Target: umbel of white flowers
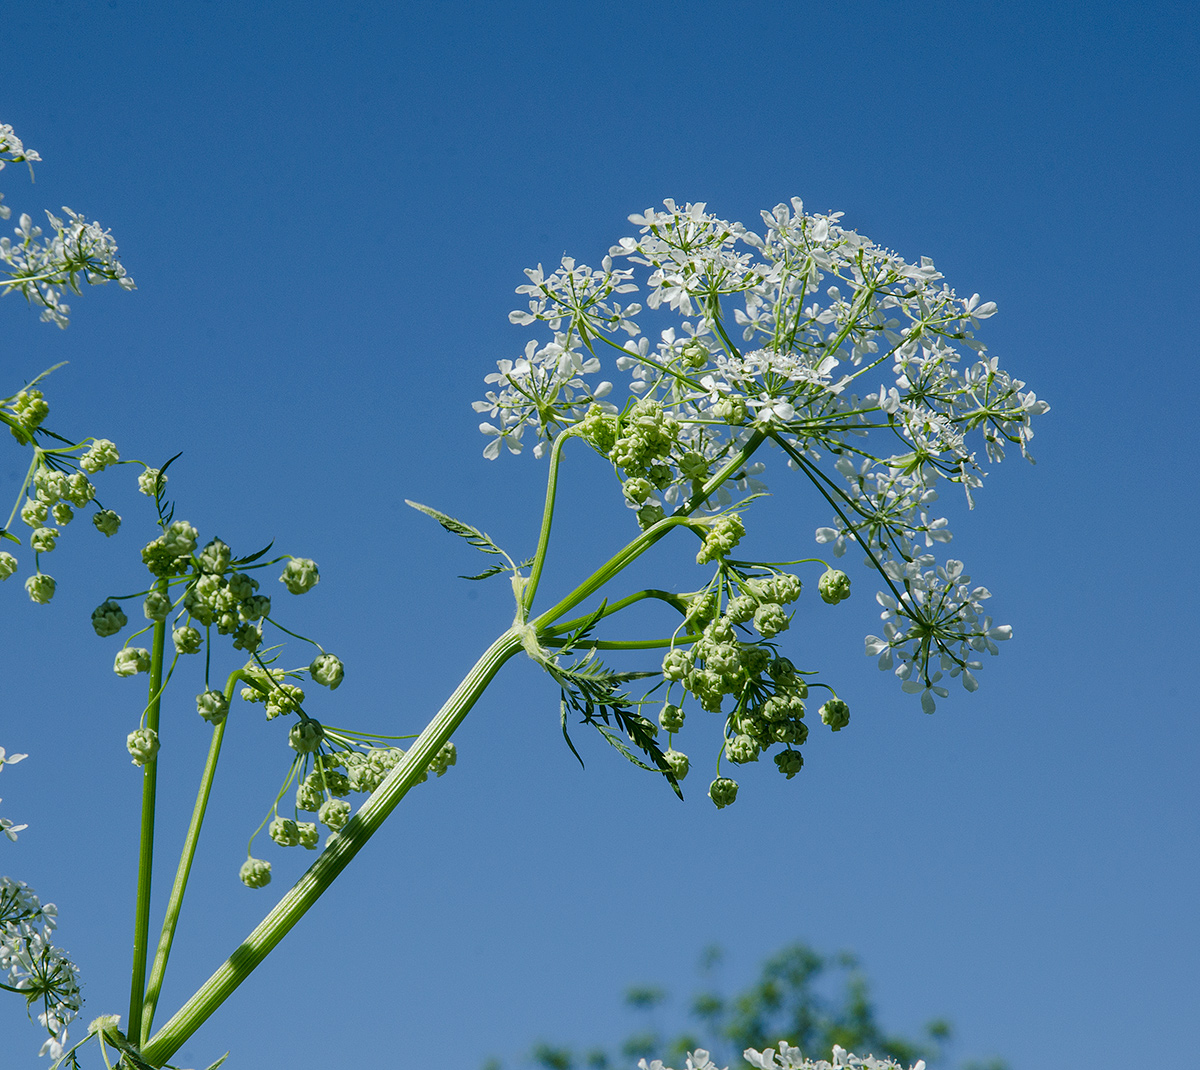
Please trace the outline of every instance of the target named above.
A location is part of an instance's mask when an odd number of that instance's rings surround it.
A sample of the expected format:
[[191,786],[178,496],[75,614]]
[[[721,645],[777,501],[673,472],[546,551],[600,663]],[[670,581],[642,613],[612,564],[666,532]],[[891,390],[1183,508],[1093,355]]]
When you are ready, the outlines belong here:
[[[867,635],[864,648],[932,713],[949,677],[974,691],[981,653],[993,654],[1012,629],[996,625],[983,609],[989,589],[972,584],[960,560],[937,563],[929,549],[952,539],[947,519],[931,513],[942,480],[961,485],[972,508],[988,462],[1000,462],[1009,443],[1028,456],[1032,418],[1050,408],[988,353],[974,332],[997,308],[977,295],[959,299],[927,257],[913,264],[840,224],[841,214],[807,214],[798,198],[762,213],[762,234],[709,214],[702,202],[629,216],[640,232],[613,245],[597,270],[566,257],[556,270],[527,269],[526,306],[509,314],[513,324],[544,327],[547,334],[529,341],[519,359],[499,361],[476,411],[489,417],[479,429],[491,438],[485,457],[519,451],[531,436],[539,457],[565,432],[580,436],[611,461],[639,525],[649,527],[688,500],[703,480],[757,436],[806,480],[835,515],[814,535],[838,557],[854,543],[881,580],[882,635]],[[741,519],[735,513],[716,522],[699,560],[717,559],[741,537]],[[601,377],[606,346],[630,377],[628,399],[614,404],[614,383]],[[764,464],[758,455],[728,482],[751,497],[763,491]],[[670,311],[681,317],[650,342],[639,320]],[[821,588],[826,602],[849,593],[844,572]],[[723,485],[705,505],[713,512],[726,510],[733,500]],[[777,630],[787,618],[773,609],[755,622]],[[644,285],[646,304],[621,302]]]

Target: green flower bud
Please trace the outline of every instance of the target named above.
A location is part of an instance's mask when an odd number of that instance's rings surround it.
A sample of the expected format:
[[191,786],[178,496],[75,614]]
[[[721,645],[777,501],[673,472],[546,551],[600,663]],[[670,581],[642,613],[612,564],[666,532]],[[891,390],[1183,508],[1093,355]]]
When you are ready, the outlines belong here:
[[773,577],[773,590],[774,600],[783,604],[788,604],[798,599],[802,589],[802,584],[799,578],[793,574],[779,573]]
[[707,623],[713,620],[717,612],[717,599],[713,594],[703,593],[694,596],[688,600],[684,618],[685,623],[693,628],[701,628]]
[[693,338],[680,349],[680,356],[686,365],[694,369],[701,369],[709,361],[709,351],[706,345],[699,340]]
[[70,523],[74,516],[74,512],[69,503],[60,501],[53,506],[52,513],[56,522],[64,526]]
[[730,424],[742,424],[746,422],[747,416],[747,410],[745,402],[741,397],[723,397],[712,406],[714,415]]
[[583,437],[601,454],[607,456],[613,448],[616,440],[617,416],[605,412],[599,404],[593,403],[584,418],[578,426]]
[[703,629],[703,634],[706,641],[713,644],[733,643],[737,640],[732,625],[725,619],[717,618],[709,622]]
[[18,570],[18,561],[12,554],[6,551],[0,551],[0,581],[6,580]]
[[799,697],[797,692],[793,690],[779,691],[768,699],[761,707],[762,716],[768,721],[773,722],[803,717],[806,711],[803,701]]
[[34,530],[30,537],[30,545],[36,552],[50,552],[55,549],[57,537],[61,534],[58,529],[53,527],[41,527]]
[[289,731],[289,744],[293,750],[302,754],[311,753],[318,750],[324,735],[322,728],[317,721],[310,719],[293,724]]
[[759,752],[758,744],[748,735],[740,734],[725,743],[725,753],[730,761],[739,764],[743,764],[757,760]]
[[148,468],[138,476],[138,487],[140,492],[152,498],[157,496],[167,484],[168,478],[155,468]]
[[343,800],[331,799],[321,805],[318,815],[318,821],[334,831],[343,828],[349,820],[351,812],[351,805]]
[[743,594],[735,597],[728,602],[725,612],[726,618],[733,624],[742,624],[753,618],[758,603],[753,596]]
[[284,583],[290,593],[298,595],[306,592],[319,582],[319,573],[316,563],[310,559],[294,558],[288,562],[283,573],[280,577],[280,582]]
[[186,573],[192,564],[191,557],[194,550],[198,536],[197,530],[185,521],[176,521],[169,526],[164,533],[144,547],[142,551],[143,561],[151,572],[158,576]]
[[708,794],[718,809],[723,808],[733,803],[736,799],[738,791],[738,784],[730,778],[717,778],[711,783]]
[[189,626],[185,626],[172,629],[172,639],[176,652],[182,655],[199,653],[203,646],[203,636],[196,628]]
[[92,625],[98,636],[105,637],[116,634],[128,623],[128,618],[117,601],[109,599],[103,603],[94,610],[91,616]]
[[340,659],[333,654],[323,653],[315,658],[309,667],[310,677],[317,683],[327,687],[331,690],[337,689],[344,677],[344,666]]
[[696,558],[697,564],[702,564],[723,557],[735,546],[745,534],[744,524],[737,513],[719,517],[711,522],[700,551]]
[[41,500],[48,505],[68,496],[69,488],[67,476],[63,473],[45,466],[40,466],[35,473],[33,481],[37,498]]
[[199,714],[213,725],[220,725],[226,718],[229,711],[229,703],[223,692],[215,690],[208,690],[196,696],[197,709]]
[[773,759],[779,770],[787,779],[791,779],[799,772],[803,765],[803,758],[800,752],[788,749],[776,754]]
[[669,748],[664,754],[664,759],[678,782],[686,778],[689,770],[689,759],[686,754]]
[[683,454],[678,463],[681,474],[685,477],[692,480],[703,480],[708,476],[710,468],[710,462],[699,453],[689,450]]
[[671,681],[683,680],[692,667],[692,657],[690,652],[676,648],[668,651],[663,660],[662,667],[662,673],[664,678]]
[[343,797],[351,793],[352,788],[349,777],[332,767],[333,763],[342,764],[340,760],[327,755],[319,761],[326,763],[323,770],[325,787],[334,797]]
[[659,714],[659,723],[663,730],[672,733],[680,731],[684,723],[685,717],[684,711],[678,706],[667,703]]
[[443,775],[449,767],[456,764],[456,748],[454,742],[447,742],[439,751],[430,764],[428,769],[439,777]]
[[26,443],[32,440],[32,434],[41,424],[48,414],[49,408],[40,390],[34,389],[18,393],[11,403],[11,408],[20,423],[23,434],[18,432],[18,428],[11,428],[12,432],[19,442]]
[[49,603],[53,597],[56,589],[56,581],[50,576],[39,572],[26,579],[25,588],[31,601],[41,604]]
[[625,480],[622,489],[625,497],[631,502],[641,505],[649,498],[654,488],[648,479],[637,477]]
[[260,625],[247,622],[239,627],[234,634],[233,645],[235,649],[241,649],[253,654],[261,644],[262,634]]
[[257,580],[245,573],[233,572],[228,579],[228,589],[235,602],[241,602],[249,599],[260,586]]
[[268,825],[268,834],[273,841],[280,846],[285,847],[297,846],[300,842],[300,832],[297,822],[291,819],[277,816]]
[[95,488],[83,473],[77,472],[67,477],[67,486],[66,493],[62,496],[67,498],[75,505],[81,507],[85,505],[95,497]]
[[[219,635],[227,635],[233,633],[242,625],[238,614],[233,612],[225,612],[216,617],[217,630]],[[243,649],[243,646],[239,646],[238,649]]]
[[748,677],[756,679],[761,676],[766,669],[771,660],[771,653],[767,648],[756,646],[743,646],[740,651],[742,666]]
[[809,732],[808,726],[803,721],[783,721],[772,724],[769,738],[773,742],[783,743],[791,745],[802,745],[807,739]]
[[143,648],[132,648],[126,647],[118,652],[114,661],[114,672],[120,676],[127,677],[149,671],[151,666],[151,656],[149,651]]
[[22,521],[31,528],[38,528],[43,525],[49,514],[49,507],[47,503],[39,499],[27,499],[20,511]]
[[286,683],[282,683],[274,686],[266,698],[266,713],[267,719],[271,719],[283,713],[288,713],[296,711],[302,706],[305,698],[305,692],[298,686]]
[[769,676],[780,686],[789,687],[796,683],[798,679],[794,665],[787,657],[780,657],[773,660],[768,667]]
[[158,621],[167,619],[167,615],[170,611],[170,597],[157,590],[151,590],[142,604],[142,611],[146,619]]
[[318,811],[324,800],[324,792],[321,782],[320,773],[309,773],[297,787],[296,796],[296,809],[312,812]]
[[839,699],[831,699],[820,707],[821,720],[830,727],[832,731],[836,732],[848,725],[850,717],[848,704]]
[[152,728],[139,728],[127,736],[127,748],[131,756],[133,765],[143,766],[149,761],[153,760],[157,753],[160,745],[157,733]]
[[257,621],[268,616],[271,609],[271,601],[268,596],[260,595],[254,595],[239,603],[239,613],[242,619],[248,622]]
[[663,507],[657,502],[650,502],[637,510],[636,514],[639,525],[643,530],[652,526],[664,518],[665,513]]
[[319,831],[315,823],[307,822],[297,822],[298,837],[298,841],[300,845],[309,850],[316,849],[319,843]]
[[240,866],[239,877],[243,884],[250,888],[261,888],[269,884],[271,880],[271,864],[267,861],[253,858],[249,858]]
[[759,605],[754,614],[754,626],[763,637],[769,639],[789,627],[790,620],[781,605],[771,602]]
[[108,537],[116,534],[121,524],[121,518],[115,511],[108,509],[100,509],[93,514],[92,521],[98,531]]
[[850,579],[843,571],[832,569],[828,569],[821,577],[818,584],[818,590],[822,599],[829,604],[835,604],[850,597]]
[[80,466],[86,472],[94,474],[119,461],[119,453],[114,443],[106,439],[97,439],[80,459]]
[[198,556],[199,566],[202,571],[210,574],[221,575],[229,568],[232,558],[232,553],[230,547],[218,538],[214,538],[207,543]]

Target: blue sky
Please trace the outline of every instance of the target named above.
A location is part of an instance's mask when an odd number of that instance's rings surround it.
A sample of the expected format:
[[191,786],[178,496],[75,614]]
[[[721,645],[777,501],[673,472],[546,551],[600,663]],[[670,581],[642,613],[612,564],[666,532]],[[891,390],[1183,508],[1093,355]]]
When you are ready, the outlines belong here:
[[[1037,426],[1034,468],[1012,459],[995,472],[952,544],[1016,632],[972,697],[957,693],[929,718],[860,652],[877,619],[867,589],[793,640],[834,678],[856,712],[850,731],[815,736],[801,777],[747,776],[737,806],[718,812],[693,788],[686,803],[588,740],[582,772],[558,735],[556,691],[529,663],[512,662],[458,733],[459,766],[411,795],[334,890],[179,1055],[184,1066],[233,1050],[230,1066],[418,1065],[475,1068],[488,1054],[513,1059],[539,1037],[583,1044],[618,1039],[630,1024],[618,1000],[626,983],[655,980],[684,993],[704,945],[724,944],[729,988],[786,941],[859,952],[888,1026],[909,1032],[938,1014],[957,1024],[956,1057],[1002,1054],[1019,1070],[1126,1063],[1195,1046],[1198,710],[1186,665],[1194,629],[1194,394],[1198,16],[1188,4],[889,3],[427,4],[415,15],[395,4],[8,2],[0,117],[45,157],[32,187],[17,167],[3,172],[6,203],[32,213],[66,204],[111,226],[139,291],[85,293],[65,333],[6,299],[5,384],[66,360],[47,388],[56,427],[106,436],[152,464],[184,450],[171,475],[179,516],[247,551],[269,542],[319,561],[323,582],[294,612],[349,665],[346,684],[325,703],[374,725],[417,730],[512,614],[508,591],[455,579],[477,565],[467,548],[402,504],[411,497],[477,523],[518,556],[533,551],[545,469],[529,455],[486,463],[471,406],[495,360],[517,356],[526,336],[506,321],[525,267],[571,254],[593,263],[644,208],[672,196],[753,225],[761,209],[795,196],[911,259],[928,254],[958,291],[999,302],[983,338],[1054,409]],[[12,582],[0,589],[4,746],[32,757],[3,776],[4,815],[31,822],[1,866],[60,905],[60,939],[83,966],[90,1015],[124,1011],[137,777],[121,747],[137,702],[86,617],[104,595],[137,586],[136,528],[101,548],[73,529],[53,558],[61,592],[49,609],[31,606]],[[230,740],[163,1004],[178,1004],[243,937],[298,863],[284,855],[270,891],[251,893],[234,880],[246,838],[278,783],[257,709]],[[565,495],[557,583],[613,545],[624,515],[612,475],[581,462]],[[827,511],[799,493],[764,502],[761,538],[807,554]],[[31,1065],[37,1041],[15,1001],[0,1006],[0,1064]],[[165,836],[183,828],[200,758],[166,785]],[[185,687],[177,696],[180,753],[204,740]],[[15,495],[24,464],[12,447],[0,464],[0,492]]]

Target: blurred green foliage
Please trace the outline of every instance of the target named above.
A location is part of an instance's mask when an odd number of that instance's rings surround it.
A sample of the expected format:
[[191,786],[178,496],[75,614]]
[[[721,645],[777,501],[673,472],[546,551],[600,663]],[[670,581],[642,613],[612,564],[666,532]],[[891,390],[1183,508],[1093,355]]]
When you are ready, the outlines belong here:
[[[662,1058],[669,1066],[682,1066],[687,1052],[700,1048],[710,1051],[718,1066],[745,1067],[740,1054],[747,1048],[765,1049],[785,1040],[812,1058],[830,1058],[834,1044],[858,1055],[888,1056],[908,1066],[923,1058],[932,1069],[944,1064],[952,1028],[942,1017],[929,1021],[918,1039],[888,1032],[880,1025],[867,980],[853,954],[822,955],[801,942],[783,948],[764,963],[755,982],[734,996],[724,996],[712,985],[712,976],[723,958],[720,948],[708,947],[701,956],[700,971],[705,983],[688,1001],[688,1014],[695,1027],[670,1036],[658,1027],[659,1009],[669,1000],[666,990],[656,985],[636,985],[627,989],[623,1002],[646,1020],[614,1050],[598,1047],[579,1049],[539,1042],[521,1065],[546,1070],[632,1070],[640,1059]],[[1009,1070],[1003,1059],[962,1063],[962,1070]],[[482,1070],[505,1070],[500,1060],[491,1059]]]

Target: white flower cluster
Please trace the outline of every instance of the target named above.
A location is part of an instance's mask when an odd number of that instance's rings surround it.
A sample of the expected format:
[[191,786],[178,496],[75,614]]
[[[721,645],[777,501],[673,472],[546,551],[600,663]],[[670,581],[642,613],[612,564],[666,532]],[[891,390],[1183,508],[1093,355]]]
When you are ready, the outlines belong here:
[[[961,561],[953,560],[933,569],[933,555],[922,555],[905,564],[891,560],[883,564],[884,575],[904,588],[898,599],[880,591],[876,599],[883,607],[884,637],[866,636],[866,654],[877,657],[880,670],[894,669],[906,693],[921,693],[924,712],[931,713],[936,709],[934,695],[945,697],[949,690],[938,683],[946,671],[951,677],[960,676],[965,690],[974,691],[979,686],[973,672],[982,666],[974,656],[978,652],[998,653],[996,642],[1011,638],[1011,626],[994,626],[991,617],[982,614],[982,602],[992,596],[986,587],[971,587]],[[935,654],[941,667],[931,673],[928,665]]]
[[39,1053],[57,1059],[62,1055],[67,1042],[67,1027],[82,1007],[78,970],[63,950],[51,943],[51,935],[58,919],[54,904],[42,904],[34,892],[25,884],[0,876],[0,975],[5,975],[5,986],[25,996],[30,1009],[38,1008],[37,1019],[51,1034]]
[[[0,238],[0,259],[6,266],[7,279],[0,279],[0,293],[19,292],[31,303],[42,306],[42,320],[65,328],[69,322],[70,307],[62,301],[65,289],[80,293],[80,281],[93,285],[115,281],[126,290],[134,290],[135,284],[117,258],[117,246],[110,232],[64,206],[66,221],[46,211],[53,234],[43,239],[42,228],[34,225],[31,217],[23,212],[19,218],[15,242],[9,237]],[[41,159],[37,153],[24,147],[10,125],[0,124],[0,170],[8,162],[33,162]],[[11,212],[0,194],[0,219],[9,219]]]
[[[770,1048],[760,1052],[750,1047],[742,1054],[747,1064],[760,1070],[841,1070],[845,1068],[864,1068],[868,1070],[904,1070],[903,1065],[890,1059],[879,1059],[873,1056],[858,1057],[835,1045],[832,1052],[833,1060],[813,1060],[804,1057],[799,1049],[781,1041],[778,1052]],[[699,1049],[687,1055],[686,1070],[719,1070],[707,1051]],[[660,1059],[648,1063],[643,1058],[639,1063],[639,1070],[669,1070]],[[925,1070],[925,1062],[921,1059],[910,1070]]]
[[[919,610],[927,568],[921,549],[952,538],[947,520],[932,513],[940,480],[961,484],[972,507],[986,460],[998,462],[1011,442],[1027,455],[1032,419],[1050,407],[999,366],[974,333],[996,310],[995,303],[956,296],[927,257],[913,264],[840,224],[841,214],[808,214],[795,198],[762,214],[762,235],[707,213],[705,204],[675,205],[629,217],[640,232],[613,245],[598,272],[566,258],[557,272],[528,271],[529,309],[511,313],[514,324],[545,323],[553,341],[530,340],[520,361],[500,361],[486,399],[474,406],[491,417],[480,429],[492,438],[484,455],[520,451],[523,435],[536,434],[539,454],[564,430],[581,435],[612,461],[643,527],[693,498],[703,480],[757,435],[785,454],[789,467],[804,474],[837,515],[815,535],[839,555],[856,542],[877,570],[894,564],[900,575],[883,572],[904,623],[886,641],[912,635],[903,681],[918,675],[926,704],[937,690],[928,657],[935,653],[970,689],[974,680],[962,643],[977,651],[992,628],[964,633],[954,643],[922,642],[927,622]],[[639,305],[618,306],[613,297],[636,289],[635,272],[612,267],[622,257],[645,269],[646,308],[688,318],[662,331],[654,348],[638,324]],[[609,399],[613,385],[601,379],[603,345],[616,349],[616,367],[630,373],[632,397],[619,409]],[[742,490],[761,491],[757,458],[729,480]],[[624,449],[632,434],[653,422],[651,449]],[[731,500],[722,488],[700,507],[719,510]],[[737,297],[732,323],[722,304]],[[982,458],[967,440],[978,432]],[[612,340],[621,331],[633,340]]]

